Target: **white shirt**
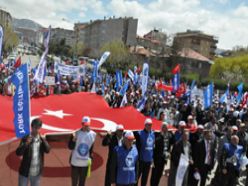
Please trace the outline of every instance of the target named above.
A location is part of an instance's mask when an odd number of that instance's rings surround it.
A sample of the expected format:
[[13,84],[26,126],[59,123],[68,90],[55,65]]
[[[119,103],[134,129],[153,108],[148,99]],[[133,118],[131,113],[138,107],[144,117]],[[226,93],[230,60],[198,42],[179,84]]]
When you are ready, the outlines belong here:
[[81,130],[76,132],[76,143],[75,148],[72,152],[71,163],[73,166],[82,167],[87,167],[88,165],[88,160],[90,159],[89,154],[90,149],[92,146],[94,142],[96,137],[96,133],[93,131],[83,131]]

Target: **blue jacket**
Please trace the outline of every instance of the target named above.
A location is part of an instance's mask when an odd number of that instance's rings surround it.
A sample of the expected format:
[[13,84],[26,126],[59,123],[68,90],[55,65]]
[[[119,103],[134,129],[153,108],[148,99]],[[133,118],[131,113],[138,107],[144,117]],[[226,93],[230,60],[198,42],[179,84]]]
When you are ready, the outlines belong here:
[[131,149],[128,150],[124,145],[120,146],[116,146],[115,149],[113,157],[113,161],[111,165],[111,182],[114,183],[123,185],[134,184],[137,182],[138,168],[137,170],[138,164],[138,151],[135,145],[133,145]]
[[153,131],[149,132],[145,131],[147,130],[141,130],[143,131],[139,131],[139,146],[140,160],[144,161],[145,162],[152,162],[153,160],[153,153],[155,142],[155,135]]

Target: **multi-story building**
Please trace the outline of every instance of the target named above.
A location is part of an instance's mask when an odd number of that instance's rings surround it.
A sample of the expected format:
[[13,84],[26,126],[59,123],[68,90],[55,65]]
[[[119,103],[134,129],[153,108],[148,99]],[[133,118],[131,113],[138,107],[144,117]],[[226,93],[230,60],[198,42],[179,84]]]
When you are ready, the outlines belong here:
[[75,44],[75,35],[73,30],[69,30],[61,28],[52,28],[51,31],[51,35],[50,40],[52,41],[56,41],[60,42],[63,39],[65,39],[65,44],[71,46]]
[[215,37],[211,35],[208,35],[200,31],[194,31],[188,30],[185,32],[179,33],[178,32],[174,38],[173,45],[173,49],[177,52],[181,51],[184,48],[189,48],[193,50],[210,59],[212,59],[214,58],[216,47],[217,49],[216,44],[218,43],[218,39]]
[[91,21],[88,23],[79,23],[75,24],[74,28],[76,37],[76,41],[81,41],[84,43],[85,47],[90,48],[92,56],[96,57],[100,55],[100,50],[102,46],[106,43],[116,40],[122,41],[126,46],[132,46],[136,44],[136,39],[137,29],[138,19],[135,19],[131,17],[126,18],[113,18],[115,17],[107,19]]
[[4,10],[0,9],[0,24],[2,24],[4,26],[12,26],[12,17],[10,13]]
[[153,30],[146,34],[142,37],[137,36],[137,46],[141,46],[148,50],[156,55],[161,55],[168,54],[168,48],[166,44],[167,39],[167,35],[164,33],[156,29]]

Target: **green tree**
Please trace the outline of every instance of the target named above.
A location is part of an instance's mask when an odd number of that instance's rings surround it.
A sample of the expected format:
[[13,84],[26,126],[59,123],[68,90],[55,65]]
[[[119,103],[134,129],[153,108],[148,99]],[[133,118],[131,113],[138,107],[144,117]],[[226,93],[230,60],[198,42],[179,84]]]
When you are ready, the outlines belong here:
[[85,46],[83,42],[78,42],[74,44],[71,49],[72,51],[70,52],[77,56],[83,56],[84,54]]
[[17,35],[13,30],[11,26],[3,24],[2,25],[2,21],[0,19],[0,24],[1,24],[3,28],[4,34],[3,39],[4,37],[3,44],[3,50],[5,54],[8,52],[12,51],[12,49],[16,47],[18,45],[19,41],[19,39]]
[[101,49],[101,52],[110,51],[111,55],[109,57],[107,61],[104,65],[107,69],[110,72],[114,72],[116,69],[127,70],[128,66],[129,65],[131,61],[131,57],[129,53],[128,49],[124,44],[123,42],[119,40],[115,40],[115,41],[110,42],[103,45]]

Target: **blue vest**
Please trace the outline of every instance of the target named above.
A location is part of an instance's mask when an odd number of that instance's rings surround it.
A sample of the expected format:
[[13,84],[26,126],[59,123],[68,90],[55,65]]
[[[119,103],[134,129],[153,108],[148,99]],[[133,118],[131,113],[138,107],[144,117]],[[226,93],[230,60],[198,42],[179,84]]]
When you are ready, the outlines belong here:
[[153,131],[149,132],[149,133],[143,130],[141,131],[139,131],[140,141],[141,145],[140,154],[140,160],[144,161],[145,162],[152,162],[153,160],[153,151],[155,140],[155,136]]
[[[232,157],[236,159],[235,164],[233,164],[238,171],[240,167],[240,160],[242,156],[243,152],[244,154],[243,150],[244,151],[242,146],[239,145],[235,146],[230,143],[225,143],[224,145],[224,149],[227,153],[227,159],[233,158]],[[228,163],[228,160],[227,161]]]
[[128,184],[132,184],[136,183],[136,168],[135,166],[138,159],[138,153],[137,149],[135,145],[133,145],[131,149],[127,149],[123,146],[117,146],[116,145],[115,150],[117,154],[117,176],[116,183],[119,184],[127,185]]

